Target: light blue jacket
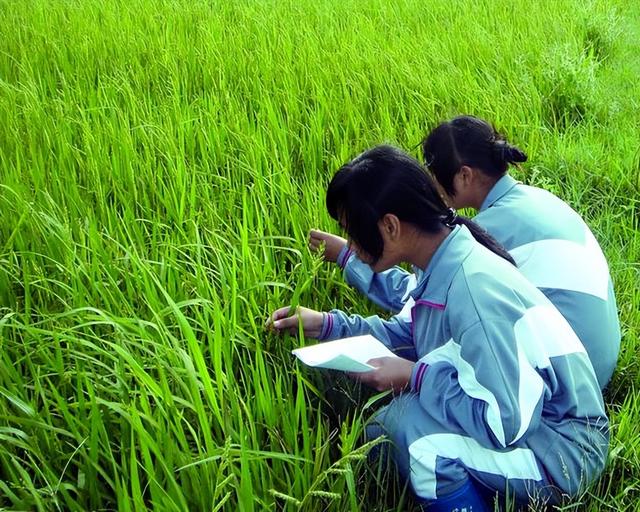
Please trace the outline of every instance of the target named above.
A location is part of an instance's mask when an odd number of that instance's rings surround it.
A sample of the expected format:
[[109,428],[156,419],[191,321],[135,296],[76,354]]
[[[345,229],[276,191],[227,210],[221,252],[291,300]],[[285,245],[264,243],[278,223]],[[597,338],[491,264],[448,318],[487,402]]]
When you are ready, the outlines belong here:
[[[579,215],[560,199],[545,190],[521,184],[506,174],[494,186],[486,198],[474,220],[485,229],[510,252],[522,273],[549,298],[569,323],[584,345],[593,364],[600,387],[604,388],[611,378],[617,362],[621,335],[613,286],[606,260],[594,236]],[[402,310],[409,297],[408,293],[415,284],[415,276],[398,268],[379,274],[374,274],[369,267],[345,249],[340,255],[338,261],[344,269],[346,280],[383,308],[396,312]]]
[[[409,293],[414,303],[408,315],[396,315],[386,321],[376,316],[365,318],[335,310],[325,314],[320,338],[326,340],[371,333],[395,352],[405,356],[412,351],[416,361],[411,380],[411,390],[419,394],[420,404],[442,424],[488,448],[502,450],[524,446],[534,454],[554,482],[566,482],[568,470],[573,480],[579,478],[581,464],[587,459],[590,467],[603,468],[607,449],[607,422],[599,386],[585,350],[570,326],[550,301],[512,265],[477,243],[465,226],[457,226],[439,247],[424,272],[418,272],[416,285]],[[567,461],[568,469],[557,462],[559,457]]]

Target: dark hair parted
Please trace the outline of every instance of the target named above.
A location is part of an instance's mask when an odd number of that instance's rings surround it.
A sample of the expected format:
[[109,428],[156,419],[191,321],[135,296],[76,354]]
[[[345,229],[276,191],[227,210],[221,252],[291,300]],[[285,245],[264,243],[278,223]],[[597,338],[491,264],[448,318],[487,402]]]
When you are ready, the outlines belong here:
[[460,170],[463,165],[476,168],[487,175],[498,179],[506,173],[509,165],[527,161],[527,155],[517,147],[508,143],[504,137],[496,131],[492,125],[485,121],[476,117],[464,115],[456,117],[439,125],[429,133],[422,143],[423,154],[426,165],[450,197],[454,195],[453,184],[453,178]]
[[377,223],[387,214],[393,214],[401,221],[409,223],[423,232],[436,234],[445,226],[466,225],[478,242],[502,257],[515,264],[508,252],[492,237],[476,223],[465,217],[453,215],[441,197],[433,179],[419,162],[409,155],[390,145],[380,145],[364,152],[336,172],[327,189],[326,201],[329,214],[342,224],[349,237],[376,263],[383,253],[384,243]]

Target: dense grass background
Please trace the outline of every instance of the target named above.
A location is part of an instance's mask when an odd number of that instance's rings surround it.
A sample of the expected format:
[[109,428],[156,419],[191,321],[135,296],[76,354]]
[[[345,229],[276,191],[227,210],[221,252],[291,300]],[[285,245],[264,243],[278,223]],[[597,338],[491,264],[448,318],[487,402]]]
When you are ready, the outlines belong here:
[[306,233],[311,226],[335,231],[323,205],[325,184],[340,164],[369,146],[385,141],[415,149],[428,127],[453,114],[471,113],[491,119],[531,155],[517,177],[556,192],[583,214],[607,253],[615,283],[624,335],[619,367],[606,397],[613,425],[609,468],[592,491],[565,510],[635,510],[640,496],[640,381],[638,360],[640,321],[640,155],[639,14],[621,0],[537,2],[530,1],[244,0],[0,0],[0,508],[8,510],[403,510],[412,503],[383,468],[366,468],[361,427],[379,403],[340,376],[298,367],[289,352],[303,340],[277,338],[262,329],[267,313],[293,299],[322,310],[336,306],[363,313],[375,309],[345,286],[336,270],[318,262],[306,250]]

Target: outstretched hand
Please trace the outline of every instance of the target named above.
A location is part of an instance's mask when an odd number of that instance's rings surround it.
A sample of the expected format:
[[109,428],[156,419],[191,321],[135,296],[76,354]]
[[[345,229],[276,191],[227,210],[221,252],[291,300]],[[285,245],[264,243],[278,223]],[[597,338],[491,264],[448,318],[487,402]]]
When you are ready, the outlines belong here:
[[399,393],[408,387],[410,381],[413,368],[415,363],[406,359],[395,357],[383,357],[370,359],[367,363],[377,368],[368,372],[348,372],[348,375],[355,380],[363,383],[379,391],[391,390],[395,393]]
[[299,324],[302,324],[304,335],[309,337],[316,338],[320,336],[323,325],[323,313],[307,308],[298,306],[294,312],[291,307],[287,306],[275,311],[268,319],[266,324],[267,328],[274,330],[279,333],[288,332],[292,334],[296,334],[299,328]]
[[323,254],[325,261],[336,262],[341,251],[347,244],[347,240],[339,236],[318,230],[311,230],[309,234],[309,247],[312,252],[319,252],[324,244],[324,252]]

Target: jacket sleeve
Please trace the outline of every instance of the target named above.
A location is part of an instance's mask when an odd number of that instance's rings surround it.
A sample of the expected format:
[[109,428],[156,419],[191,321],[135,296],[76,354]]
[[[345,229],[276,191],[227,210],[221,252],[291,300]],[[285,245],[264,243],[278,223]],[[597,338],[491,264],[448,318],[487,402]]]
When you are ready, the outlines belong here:
[[545,389],[544,381],[526,355],[526,351],[516,339],[512,323],[504,320],[492,320],[487,322],[478,321],[443,345],[420,359],[414,368],[411,381],[412,388],[419,396],[421,405],[443,424],[455,425],[484,446],[495,449],[505,448],[523,439],[539,425]]
[[415,361],[417,358],[412,336],[411,321],[405,316],[395,315],[388,320],[384,320],[377,316],[364,317],[359,315],[349,315],[339,310],[334,310],[324,314],[322,331],[318,339],[326,341],[347,337],[370,334],[379,340],[398,356]]
[[399,267],[395,267],[384,272],[374,273],[370,267],[364,263],[349,249],[345,248],[340,254],[337,261],[338,265],[343,269],[344,278],[348,284],[354,287],[383,309],[397,313],[404,307],[408,294],[416,285],[416,278],[414,274],[410,273]]

